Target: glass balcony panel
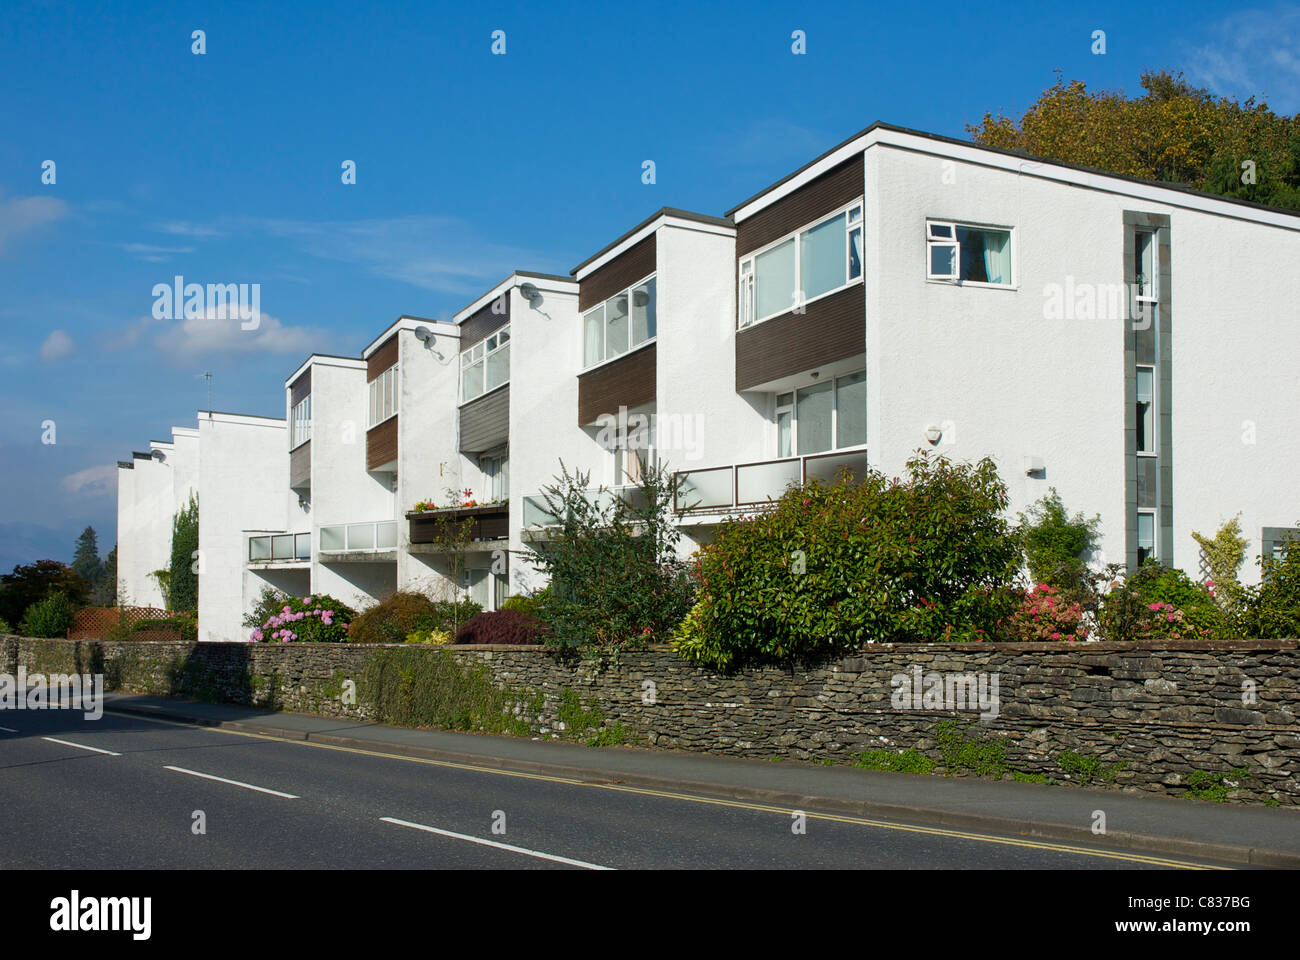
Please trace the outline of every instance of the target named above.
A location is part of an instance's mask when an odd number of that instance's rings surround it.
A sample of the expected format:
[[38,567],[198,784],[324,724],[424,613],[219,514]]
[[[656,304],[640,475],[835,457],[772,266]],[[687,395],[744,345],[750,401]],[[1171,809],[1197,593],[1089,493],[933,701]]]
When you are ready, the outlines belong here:
[[295,550],[296,558],[302,560],[309,560],[311,556],[311,537],[309,533],[303,533],[295,535]]
[[737,504],[747,504],[760,503],[779,498],[790,485],[798,486],[801,481],[801,461],[797,459],[736,466]]
[[678,475],[682,482],[677,494],[677,509],[698,509],[712,507],[731,507],[733,498],[733,473],[730,467],[709,469],[684,472]]
[[272,544],[271,559],[276,560],[286,560],[293,559],[293,535],[276,535],[271,538]]
[[376,523],[376,548],[381,549],[395,549],[397,545],[398,534],[396,520]]
[[833,484],[840,473],[846,469],[850,471],[853,482],[860,482],[866,475],[866,451],[855,451],[842,454],[835,454],[805,458],[805,480],[816,479],[827,485]]
[[271,546],[270,537],[260,536],[258,537],[249,537],[249,559],[254,561],[259,560],[268,560],[271,556]]
[[370,550],[375,548],[375,524],[364,523],[366,524],[347,524],[346,536],[347,550]]
[[345,528],[341,525],[320,527],[320,550],[325,551],[334,551],[346,549]]

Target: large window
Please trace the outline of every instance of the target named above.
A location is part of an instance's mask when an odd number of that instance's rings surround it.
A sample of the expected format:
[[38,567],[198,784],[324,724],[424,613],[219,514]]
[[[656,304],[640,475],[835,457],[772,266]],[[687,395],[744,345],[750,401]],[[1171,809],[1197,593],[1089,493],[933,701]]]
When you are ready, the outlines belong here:
[[372,427],[397,414],[399,394],[398,381],[398,364],[394,364],[369,383],[369,393],[368,427]]
[[291,449],[298,447],[311,439],[311,399],[309,395],[294,406],[292,410],[292,442]]
[[1137,527],[1138,565],[1142,564],[1149,558],[1158,558],[1156,540],[1155,511],[1139,511],[1137,515]]
[[1137,231],[1134,236],[1134,251],[1135,255],[1134,272],[1137,300],[1149,302],[1154,302],[1158,297],[1158,260],[1156,256],[1155,232]]
[[866,441],[866,391],[865,372],[859,372],[778,395],[776,399],[777,456],[784,458],[864,445]]
[[461,354],[462,402],[467,402],[508,382],[509,378],[510,346],[510,328],[508,324]]
[[740,298],[739,325],[743,327],[787,312],[858,281],[862,275],[862,205],[860,201],[789,237],[772,244],[740,262]]
[[507,454],[500,454],[480,457],[480,467],[483,473],[487,490],[487,501],[503,501],[509,499],[509,463]]
[[619,356],[655,337],[657,324],[656,278],[652,276],[614,296],[584,314],[584,367],[588,367]]
[[929,279],[949,280],[962,283],[1010,286],[1012,282],[1012,265],[1011,234],[1010,230],[979,227],[944,221],[926,221],[927,275]]

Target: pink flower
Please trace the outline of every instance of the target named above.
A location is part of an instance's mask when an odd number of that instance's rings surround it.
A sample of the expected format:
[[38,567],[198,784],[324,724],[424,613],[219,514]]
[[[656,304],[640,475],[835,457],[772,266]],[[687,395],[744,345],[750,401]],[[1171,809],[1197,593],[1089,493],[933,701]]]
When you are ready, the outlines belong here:
[[309,605],[312,598],[308,597],[304,597],[301,602],[305,605]]
[[1176,619],[1176,615],[1173,613],[1167,613],[1166,618],[1167,622],[1174,622]]
[[253,629],[250,639],[250,642],[261,642],[263,638],[263,634],[261,629]]
[[1149,610],[1156,611],[1161,609],[1162,605],[1159,601],[1155,603],[1149,604]]
[[1060,636],[1059,632],[1055,632],[1051,634],[1053,640],[1059,640]]

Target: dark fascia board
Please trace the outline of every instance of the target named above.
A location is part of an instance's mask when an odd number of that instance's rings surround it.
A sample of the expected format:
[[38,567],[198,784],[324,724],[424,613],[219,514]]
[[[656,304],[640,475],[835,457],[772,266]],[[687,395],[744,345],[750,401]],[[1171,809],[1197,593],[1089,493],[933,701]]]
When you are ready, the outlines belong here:
[[134,461],[122,461],[120,460],[116,462],[119,469],[134,469]]
[[999,155],[1033,160],[1034,162],[1093,174],[1136,185],[1157,186],[1178,191],[1191,196],[1206,197],[1253,209],[1300,217],[1297,211],[1201,191],[1186,184],[1137,178],[1087,166],[1034,156],[1026,151],[995,148],[969,140],[964,140],[883,122],[877,121],[830,148],[817,157],[727,211],[726,215],[730,218],[739,210],[782,185],[848,144],[877,129],[906,134],[938,142],[975,149]]
[[722,227],[735,228],[735,223],[729,216],[721,218],[672,207],[663,207],[572,269],[569,274],[574,277],[580,270],[649,225],[662,216],[669,216]]
[[133,459],[141,459],[148,460],[152,459],[152,453],[148,452],[132,451],[132,455]]

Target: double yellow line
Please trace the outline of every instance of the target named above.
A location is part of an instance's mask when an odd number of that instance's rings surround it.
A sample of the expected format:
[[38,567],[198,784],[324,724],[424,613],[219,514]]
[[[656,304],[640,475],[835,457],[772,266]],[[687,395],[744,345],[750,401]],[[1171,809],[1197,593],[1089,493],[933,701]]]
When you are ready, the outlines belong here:
[[[106,713],[143,721],[193,729],[200,729],[249,738],[422,764],[472,772],[583,787],[789,816],[791,808],[638,787],[623,784],[603,783],[426,758],[235,730],[222,727],[209,727],[105,709]],[[1232,867],[1201,864],[1135,852],[1108,851],[1048,841],[1006,837],[837,814],[801,811],[808,819],[848,824],[1082,856],[1094,857],[1175,869],[1202,870],[1232,870]]]

